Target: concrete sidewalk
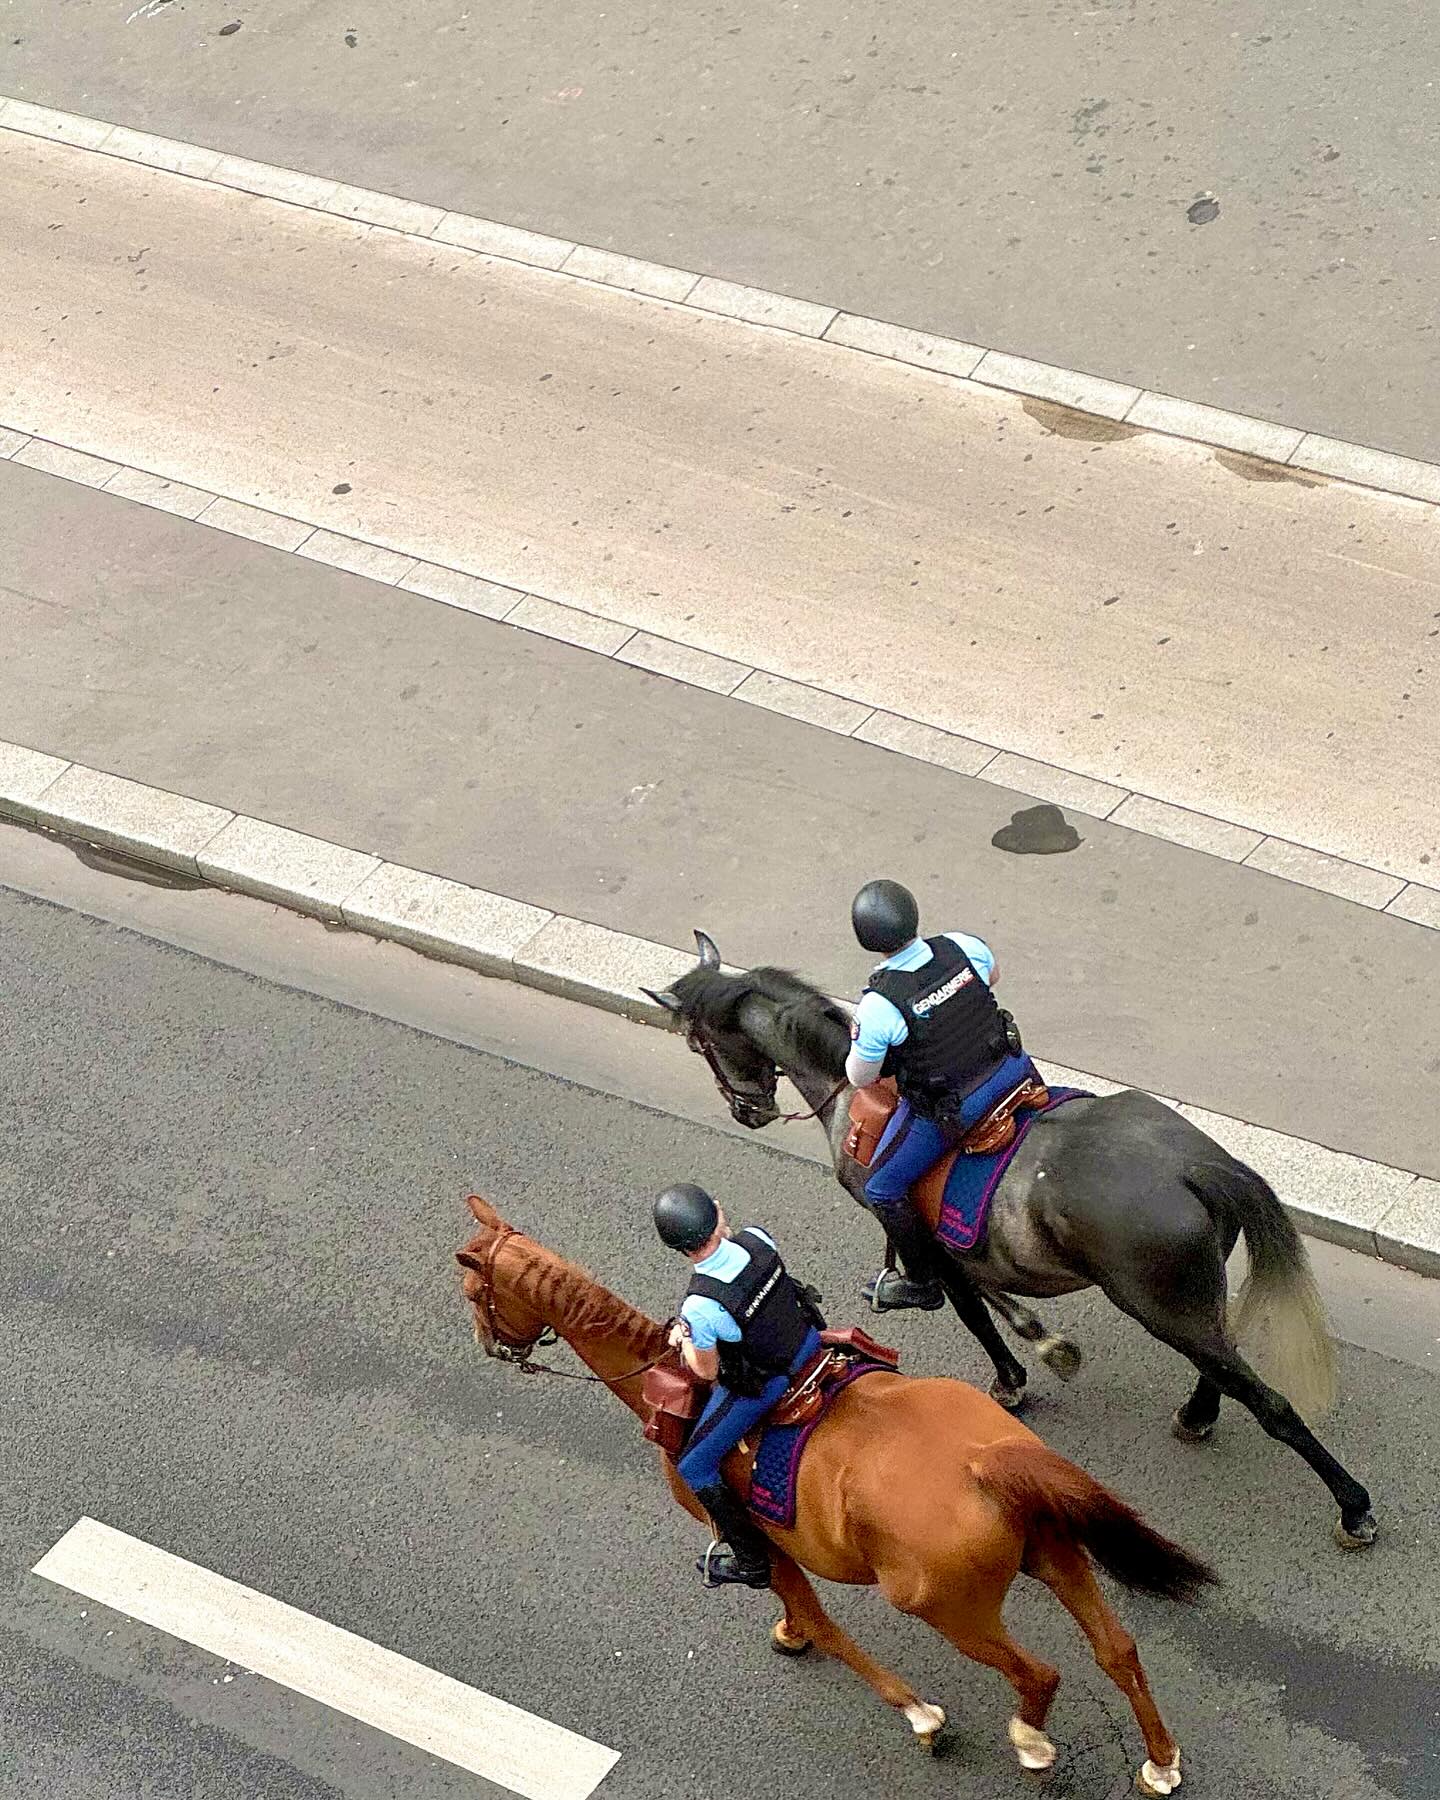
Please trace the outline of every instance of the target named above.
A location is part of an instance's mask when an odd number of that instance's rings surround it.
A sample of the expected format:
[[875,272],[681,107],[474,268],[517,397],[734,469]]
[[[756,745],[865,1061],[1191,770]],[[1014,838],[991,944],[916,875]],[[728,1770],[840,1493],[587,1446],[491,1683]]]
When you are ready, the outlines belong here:
[[980,0],[960,11],[919,0],[892,0],[883,16],[833,0],[774,8],[535,5],[445,10],[414,0],[346,12],[324,5],[234,9],[133,3],[85,9],[84,30],[56,0],[7,0],[0,91],[339,180],[762,287],[1424,458],[1440,459],[1440,348],[1432,325],[1440,264],[1433,214],[1434,68],[1440,56],[1440,13],[1409,0],[1370,0],[1362,7],[1231,8],[1142,4],[1039,8]]
[[76,148],[1,133],[0,239],[24,266],[0,303],[0,417],[21,429],[282,514],[297,543],[313,525],[367,540],[371,566],[417,556],[559,600],[710,653],[827,690],[839,706],[881,707],[1111,785],[1112,804],[1130,789],[1427,885],[1440,847],[1432,778],[1440,747],[1433,693],[1434,510],[1333,485],[1232,457],[776,331],[766,331],[129,165]]
[[0,736],[680,949],[703,924],[733,962],[791,962],[836,991],[853,991],[866,962],[849,940],[845,906],[858,881],[882,868],[916,885],[934,920],[965,924],[993,938],[1004,964],[1007,996],[1043,1056],[1421,1174],[1440,1175],[1440,1132],[1432,1101],[1440,1059],[1436,933],[1247,868],[1082,818],[1079,850],[1051,858],[1014,858],[988,842],[1020,799],[995,788],[490,621],[11,465],[0,467],[0,631],[15,650],[0,669]]

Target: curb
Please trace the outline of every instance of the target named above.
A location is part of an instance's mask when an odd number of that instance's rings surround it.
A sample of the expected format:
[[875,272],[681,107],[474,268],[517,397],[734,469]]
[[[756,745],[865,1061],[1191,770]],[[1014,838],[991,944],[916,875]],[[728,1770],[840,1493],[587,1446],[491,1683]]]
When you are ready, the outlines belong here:
[[[0,817],[184,874],[214,887],[253,896],[477,971],[669,1030],[671,1017],[643,996],[641,987],[662,988],[695,964],[693,954],[330,843],[271,823],[0,740]],[[1440,1276],[1440,1181],[1180,1103],[1177,1110],[1272,1180],[1300,1231],[1425,1275]],[[1113,1093],[1120,1083],[1045,1062],[1041,1067],[1050,1080]]]
[[331,216],[423,238],[686,308],[817,339],[1106,419],[1418,501],[1440,504],[1440,465],[1129,385],[994,349],[845,312],[830,306],[647,261],[533,231],[358,187],[0,95],[0,128],[112,156],[148,168],[322,212]]

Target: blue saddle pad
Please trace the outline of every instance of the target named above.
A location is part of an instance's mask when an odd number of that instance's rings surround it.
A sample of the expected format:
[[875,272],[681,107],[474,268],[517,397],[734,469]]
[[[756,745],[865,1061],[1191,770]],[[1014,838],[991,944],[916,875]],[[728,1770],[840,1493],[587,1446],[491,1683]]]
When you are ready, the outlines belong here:
[[1015,1139],[1002,1150],[988,1154],[958,1156],[948,1176],[936,1235],[947,1247],[960,1253],[972,1250],[983,1240],[990,1206],[1004,1172],[1036,1120],[1072,1099],[1092,1097],[1079,1089],[1051,1088],[1049,1104],[1044,1108],[1019,1114]]
[[765,1427],[754,1462],[748,1506],[757,1518],[786,1529],[793,1525],[796,1512],[796,1489],[802,1456],[811,1431],[825,1418],[836,1396],[858,1377],[877,1372],[895,1373],[887,1364],[859,1360],[827,1390],[821,1411],[810,1421],[790,1426]]

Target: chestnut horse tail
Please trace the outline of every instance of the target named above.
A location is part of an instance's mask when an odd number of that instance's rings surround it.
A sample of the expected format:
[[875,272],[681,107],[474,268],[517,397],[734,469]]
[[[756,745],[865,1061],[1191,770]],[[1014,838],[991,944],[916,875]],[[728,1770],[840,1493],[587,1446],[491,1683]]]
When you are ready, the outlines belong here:
[[1183,1602],[1195,1601],[1203,1587],[1219,1579],[1208,1565],[1154,1530],[1137,1512],[1080,1468],[1038,1441],[1019,1439],[992,1444],[970,1462],[970,1470],[983,1492],[996,1504],[1018,1531],[1052,1534],[1086,1549],[1109,1575],[1129,1589]]

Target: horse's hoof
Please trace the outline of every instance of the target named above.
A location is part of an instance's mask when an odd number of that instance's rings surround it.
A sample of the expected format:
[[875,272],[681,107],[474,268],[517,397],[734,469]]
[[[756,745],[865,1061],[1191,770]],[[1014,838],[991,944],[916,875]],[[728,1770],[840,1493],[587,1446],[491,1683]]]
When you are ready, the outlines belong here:
[[1008,1734],[1021,1768],[1029,1775],[1047,1776],[1054,1767],[1058,1753],[1056,1747],[1044,1732],[1027,1724],[1016,1716],[1009,1721]]
[[1334,1532],[1335,1541],[1342,1550],[1355,1551],[1366,1549],[1374,1544],[1378,1535],[1378,1525],[1372,1513],[1368,1511],[1351,1525],[1347,1525],[1343,1516],[1337,1523]]
[[1082,1352],[1072,1341],[1057,1336],[1046,1339],[1040,1343],[1038,1352],[1042,1360],[1060,1380],[1069,1381],[1079,1372],[1083,1361]]
[[1027,1394],[1026,1384],[1016,1388],[1003,1383],[997,1379],[992,1385],[989,1396],[1009,1413],[1018,1413],[1025,1405]]
[[811,1639],[803,1637],[796,1638],[787,1633],[782,1619],[773,1626],[770,1635],[770,1646],[776,1654],[786,1657],[793,1658],[805,1655],[811,1647]]
[[1181,1442],[1196,1444],[1208,1441],[1213,1434],[1215,1426],[1213,1421],[1200,1426],[1191,1426],[1184,1420],[1182,1408],[1173,1415],[1171,1430],[1174,1437]]
[[1136,1774],[1135,1786],[1140,1793],[1149,1796],[1170,1796],[1181,1784],[1182,1779],[1178,1755],[1173,1763],[1163,1766],[1147,1760]]
[[947,1721],[947,1715],[942,1707],[922,1702],[916,1702],[904,1708],[905,1715],[914,1733],[916,1741],[922,1751],[933,1754]]

